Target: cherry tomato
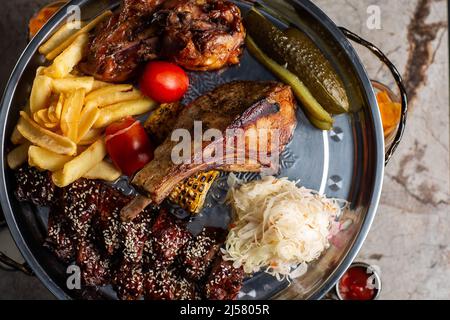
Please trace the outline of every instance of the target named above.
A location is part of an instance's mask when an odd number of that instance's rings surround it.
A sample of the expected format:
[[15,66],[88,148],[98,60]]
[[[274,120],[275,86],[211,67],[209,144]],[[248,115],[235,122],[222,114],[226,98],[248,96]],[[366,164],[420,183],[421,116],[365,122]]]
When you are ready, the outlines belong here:
[[131,176],[143,167],[154,158],[154,149],[143,127],[140,122],[131,117],[127,117],[120,121],[112,124],[106,128],[106,147],[109,155],[116,166],[122,170],[126,175]]
[[175,64],[161,61],[155,61],[147,63],[146,67],[140,81],[140,88],[143,93],[150,98],[160,103],[168,103],[175,102],[181,99],[188,89],[189,83],[189,79],[184,70]]

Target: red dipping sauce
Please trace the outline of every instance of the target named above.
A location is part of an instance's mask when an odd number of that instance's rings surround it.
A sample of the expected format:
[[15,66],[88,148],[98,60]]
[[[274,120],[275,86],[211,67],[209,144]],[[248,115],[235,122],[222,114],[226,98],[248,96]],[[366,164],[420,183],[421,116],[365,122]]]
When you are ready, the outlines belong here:
[[374,282],[374,276],[373,272],[364,267],[360,266],[354,266],[349,269],[339,281],[338,288],[340,296],[344,300],[374,300],[376,296],[378,291],[375,287]]

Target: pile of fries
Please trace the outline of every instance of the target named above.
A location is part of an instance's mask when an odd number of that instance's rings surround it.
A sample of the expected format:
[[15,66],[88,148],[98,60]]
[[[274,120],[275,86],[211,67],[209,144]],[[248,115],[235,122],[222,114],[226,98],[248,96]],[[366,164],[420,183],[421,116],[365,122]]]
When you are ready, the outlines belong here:
[[81,76],[76,66],[83,58],[89,39],[88,33],[100,22],[112,13],[108,11],[87,24],[83,23],[80,30],[73,29],[69,23],[61,27],[38,51],[53,63],[47,67],[39,67],[34,80],[28,105],[20,113],[20,118],[11,138],[12,143],[17,146],[7,156],[8,164],[13,170],[26,162],[38,169],[52,171],[52,181],[59,187],[65,187],[80,178],[97,179],[115,181],[122,173],[105,159],[107,153],[103,135],[106,126],[127,116],[135,116],[150,112],[155,106],[155,102],[145,97],[130,84],[111,84],[95,80],[92,76]]

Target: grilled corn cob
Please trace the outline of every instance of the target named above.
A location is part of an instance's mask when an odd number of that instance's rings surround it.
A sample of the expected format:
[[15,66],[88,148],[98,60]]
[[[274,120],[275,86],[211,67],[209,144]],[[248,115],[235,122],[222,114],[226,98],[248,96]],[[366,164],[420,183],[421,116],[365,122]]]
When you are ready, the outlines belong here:
[[208,171],[199,173],[189,178],[176,186],[169,196],[169,198],[172,202],[181,207],[185,210],[192,214],[198,214],[202,209],[208,192],[214,181],[220,172],[216,171]]

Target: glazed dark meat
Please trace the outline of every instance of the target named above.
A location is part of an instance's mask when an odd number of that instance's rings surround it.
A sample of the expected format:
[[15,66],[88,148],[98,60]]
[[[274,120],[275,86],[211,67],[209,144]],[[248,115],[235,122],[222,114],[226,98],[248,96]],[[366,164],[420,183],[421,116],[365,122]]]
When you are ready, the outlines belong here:
[[194,281],[199,281],[205,276],[214,259],[225,239],[225,234],[224,230],[215,228],[205,228],[199,235],[194,238],[182,249],[179,257],[181,268],[186,277]]
[[220,256],[219,256],[214,263],[206,284],[204,293],[206,298],[210,300],[232,300],[236,299],[239,292],[243,285],[244,273],[242,268],[237,269],[233,267],[232,262],[226,261]]
[[112,256],[120,249],[121,243],[120,230],[121,232],[121,223],[119,215],[121,208],[125,206],[130,201],[132,197],[125,195],[120,191],[107,185],[102,185],[100,194],[101,194],[98,206],[98,210],[92,221],[93,229],[100,244],[103,248],[107,255]]
[[58,259],[65,263],[69,263],[75,259],[77,248],[77,244],[65,214],[61,209],[60,202],[53,204],[49,212],[48,225],[48,232],[47,237],[45,242],[45,246],[56,255]]
[[194,283],[178,275],[172,270],[154,268],[145,273],[145,280],[144,284],[145,298],[147,300],[197,300],[201,297],[197,291]]
[[76,259],[77,266],[79,266],[81,271],[82,279],[84,284],[90,286],[103,286],[108,284],[110,280],[111,261],[107,258],[102,255],[97,245],[96,244],[95,240],[89,238],[80,242],[80,243]]
[[154,262],[155,265],[167,266],[173,263],[180,250],[192,237],[190,233],[186,229],[184,224],[177,221],[173,216],[168,213],[166,209],[162,209],[160,214],[156,219],[151,229],[151,234],[152,238],[151,245],[151,249],[149,253],[151,256],[150,260]]
[[211,70],[218,69],[227,65],[238,63],[242,53],[245,34],[241,19],[239,8],[230,2],[222,0],[125,0],[119,11],[106,21],[98,26],[91,39],[87,54],[87,59],[80,64],[82,70],[100,80],[111,82],[122,82],[128,80],[137,74],[138,69],[144,62],[160,58],[167,58],[190,70]]
[[123,223],[121,226],[120,234],[123,244],[121,261],[119,267],[116,272],[114,280],[114,284],[118,297],[122,300],[135,300],[140,298],[143,293],[143,284],[144,280],[143,275],[143,259],[144,245],[148,239],[153,218],[153,214],[152,210],[143,211],[143,215],[134,221]]
[[20,201],[31,202],[39,206],[50,206],[56,201],[56,188],[51,179],[51,174],[48,172],[41,171],[27,165],[21,167],[15,172],[16,188],[15,196]]
[[85,239],[88,233],[91,223],[92,218],[96,215],[98,208],[99,196],[101,185],[100,183],[93,180],[80,179],[62,190],[62,196],[61,200],[62,206],[62,212],[64,212],[67,217],[69,225],[72,230],[73,236],[79,241]]

